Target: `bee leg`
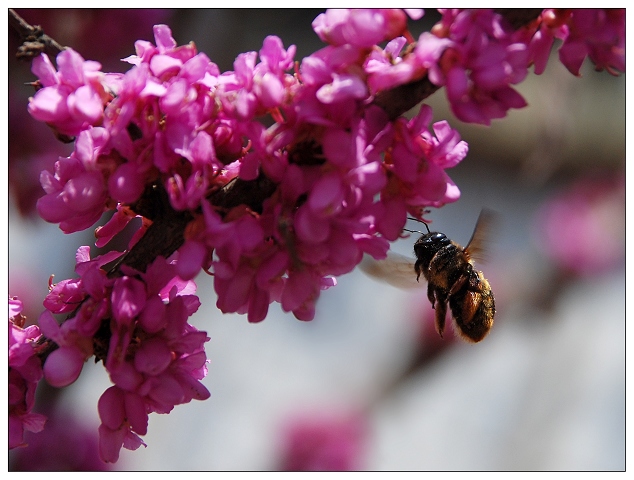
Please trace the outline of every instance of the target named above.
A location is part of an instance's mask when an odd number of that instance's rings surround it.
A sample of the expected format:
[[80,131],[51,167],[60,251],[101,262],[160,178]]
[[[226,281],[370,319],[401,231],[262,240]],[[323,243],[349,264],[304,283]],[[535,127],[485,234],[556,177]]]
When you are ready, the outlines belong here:
[[436,299],[435,290],[430,283],[429,285],[428,283],[427,296],[432,306],[432,308],[435,308]]
[[438,302],[438,308],[435,309],[435,322],[436,330],[440,337],[443,338],[443,333],[445,325],[445,321],[447,308],[447,302]]
[[451,287],[448,294],[448,298],[454,294],[462,289],[465,284],[469,279],[469,275],[461,275]]

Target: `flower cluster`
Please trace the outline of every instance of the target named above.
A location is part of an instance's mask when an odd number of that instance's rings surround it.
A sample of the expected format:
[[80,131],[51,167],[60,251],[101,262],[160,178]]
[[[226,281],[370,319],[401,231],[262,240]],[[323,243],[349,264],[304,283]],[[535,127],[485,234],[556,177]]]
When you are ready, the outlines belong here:
[[[268,36],[259,51],[237,56],[232,71],[223,72],[192,43],[178,46],[166,24],[154,26],[155,42],[137,40],[127,73],[110,74],[69,48],[57,56],[58,70],[44,54],[32,63],[39,89],[29,103],[30,114],[52,127],[60,137],[76,137],[72,154],[58,159],[53,172],[44,171],[39,178],[46,193],[36,204],[40,216],[69,233],[92,227],[107,210],[115,213],[97,232],[97,245],[103,246],[137,215],[144,219],[129,248],[147,231],[175,217],[183,221],[179,232],[169,231],[168,254],[151,253],[141,268],[125,266],[129,256],[107,274],[104,267],[120,255],[117,251],[91,260],[86,246],[77,251],[77,278],[52,285],[39,323],[43,334],[59,347],[48,355],[43,371],[48,381],[59,387],[75,381],[85,360],[93,355],[103,361],[114,385],[99,399],[101,457],[116,462],[121,446],[132,449],[144,444],[138,436],[146,434],[148,413],[168,413],[175,405],[210,395],[199,381],[206,374],[203,345],[208,337],[187,324],[187,318],[199,307],[192,280],[201,269],[212,273],[220,311],[244,313],[251,323],[264,320],[273,301],[302,321],[313,319],[320,292],[336,284],[336,277],[353,270],[365,254],[384,259],[390,243],[400,237],[408,214],[421,219],[424,209],[456,201],[461,193],[445,172],[466,157],[468,146],[446,121],[432,122],[432,108],[424,105],[409,119],[386,112],[377,98],[388,90],[423,80],[445,88],[455,114],[463,120],[487,124],[526,102],[511,86],[523,80],[531,63],[541,72],[553,38],[564,38],[562,59],[572,70],[586,54],[600,67],[614,71],[623,68],[624,17],[620,14],[552,10],[517,30],[492,10],[443,10],[443,20],[414,44],[407,28],[407,18],[420,19],[422,10],[376,10],[331,10],[316,18],[312,26],[326,46],[297,63],[294,46],[285,47],[278,37]],[[52,314],[71,314],[60,326]]]
[[625,71],[625,9],[548,9],[543,12],[540,27],[531,40],[529,47],[535,63],[535,72],[539,74],[544,70],[548,54],[555,38],[561,39],[563,43],[559,50],[559,58],[569,71],[575,75],[579,75],[580,68],[586,57],[590,58],[598,71],[605,69],[614,75]]
[[[110,239],[125,223],[121,205],[135,205],[149,184],[157,182],[167,194],[172,210],[190,212],[193,218],[179,260],[179,275],[190,279],[203,267],[212,267],[220,310],[248,313],[249,322],[263,320],[273,300],[302,320],[313,319],[315,303],[321,290],[335,284],[334,277],[353,270],[365,252],[377,258],[384,257],[390,242],[399,237],[408,212],[419,216],[422,208],[456,201],[460,192],[443,170],[456,165],[467,154],[467,146],[445,121],[431,124],[431,108],[424,106],[414,119],[390,121],[380,108],[367,105],[372,98],[368,83],[372,63],[368,61],[372,44],[406,32],[406,14],[395,9],[378,12],[355,12],[341,18],[335,11],[315,20],[315,30],[331,44],[303,60],[293,75],[295,46],[285,49],[279,37],[266,37],[261,50],[238,55],[233,70],[221,74],[214,64],[192,44],[177,47],[167,26],[155,27],[156,46],[146,41],[136,41],[136,54],[125,60],[134,66],[126,74],[101,76],[103,92],[108,92],[100,123],[86,123],[77,136],[74,153],[57,161],[55,173],[43,172],[41,181],[47,193],[38,203],[39,213],[69,233],[92,225],[105,210],[117,208],[117,213],[105,228]],[[264,176],[276,185],[268,199],[255,206],[246,201],[230,208],[219,208],[212,200],[214,193],[236,179],[251,181]],[[94,65],[65,50],[64,55],[73,57],[73,76],[88,81]],[[45,81],[31,104],[39,105],[38,96],[47,98],[47,89],[57,89],[58,85]],[[60,131],[64,128],[66,116],[46,120]],[[267,129],[261,121],[265,114],[277,121]],[[34,73],[42,73],[42,59]],[[62,77],[71,77],[67,67]]]
[[102,120],[104,103],[111,97],[107,92],[103,83],[103,73],[100,72],[101,66],[98,62],[84,60],[78,53],[70,48],[58,54],[57,63],[60,70],[56,71],[47,55],[42,55],[34,59],[32,65],[32,72],[38,76],[41,87],[29,103],[29,112],[36,119],[53,125],[59,133],[72,137],[92,126],[99,124]]
[[[102,423],[99,429],[101,458],[108,462],[117,461],[121,445],[129,449],[135,449],[143,443],[138,436],[147,433],[148,414],[152,412],[168,413],[175,405],[208,398],[210,392],[199,382],[207,373],[204,343],[209,340],[205,332],[199,331],[187,323],[187,318],[197,310],[199,303],[193,282],[180,280],[175,271],[176,267],[159,256],[144,274],[126,269],[125,275],[110,279],[101,267],[118,256],[118,251],[90,260],[88,247],[81,247],[77,253],[77,272],[81,278],[59,282],[53,286],[45,300],[46,311],[40,316],[39,323],[42,333],[59,347],[47,356],[44,366],[44,378],[53,386],[62,387],[74,382],[79,375],[86,359],[93,355],[102,360],[114,385],[104,392],[99,402],[99,413]],[[52,314],[70,312],[71,316],[60,326],[55,320]]]
[[492,119],[504,117],[509,109],[527,106],[525,100],[512,86],[524,80],[532,64],[537,75],[544,71],[554,39],[564,40],[559,52],[560,60],[573,74],[578,75],[580,66],[587,56],[596,64],[597,70],[606,69],[614,74],[624,70],[625,13],[623,9],[608,10],[596,9],[545,9],[539,18],[518,29],[512,28],[503,15],[488,9],[441,9],[442,19],[432,30],[433,34],[423,33],[414,52],[403,60],[382,71],[382,76],[405,76],[413,79],[422,68],[427,69],[429,80],[436,85],[444,87],[453,112],[462,121],[489,125]]
[[24,437],[24,431],[38,432],[43,429],[46,419],[43,415],[32,412],[35,400],[35,392],[37,384],[42,377],[42,369],[41,360],[37,355],[36,342],[40,337],[40,329],[35,324],[24,328],[24,318],[21,314],[22,308],[22,302],[16,298],[9,297],[9,372],[8,376],[9,384],[8,389],[9,411],[8,423],[9,431],[9,448],[25,446]]

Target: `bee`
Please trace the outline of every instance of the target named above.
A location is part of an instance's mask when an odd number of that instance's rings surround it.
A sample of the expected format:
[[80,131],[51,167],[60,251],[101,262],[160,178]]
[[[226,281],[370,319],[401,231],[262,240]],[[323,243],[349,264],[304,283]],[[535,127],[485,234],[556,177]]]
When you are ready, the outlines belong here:
[[450,239],[443,233],[430,231],[426,223],[427,231],[414,243],[415,262],[392,253],[386,261],[376,262],[365,258],[360,267],[370,275],[402,288],[410,288],[414,282],[405,278],[402,274],[407,273],[412,281],[415,273],[417,283],[421,275],[428,281],[427,296],[435,311],[435,322],[437,331],[442,338],[448,306],[454,322],[455,330],[460,337],[469,342],[479,342],[488,334],[492,327],[495,313],[495,302],[491,287],[481,271],[476,270],[473,260],[482,258],[484,240],[493,217],[491,212],[483,210],[478,219],[472,237],[465,248]]

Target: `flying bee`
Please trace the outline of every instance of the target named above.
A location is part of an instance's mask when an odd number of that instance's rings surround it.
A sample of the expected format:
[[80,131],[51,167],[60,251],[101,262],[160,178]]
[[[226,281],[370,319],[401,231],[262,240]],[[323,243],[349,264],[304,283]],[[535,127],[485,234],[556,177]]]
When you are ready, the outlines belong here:
[[[488,334],[492,326],[495,313],[494,297],[490,285],[481,272],[475,269],[474,260],[482,257],[484,240],[493,217],[491,212],[483,210],[478,219],[472,236],[465,249],[442,233],[430,231],[425,222],[428,233],[424,233],[414,244],[415,263],[408,258],[392,254],[384,261],[377,262],[365,258],[360,267],[370,275],[402,288],[408,288],[414,285],[413,278],[415,272],[417,283],[421,275],[428,281],[427,297],[435,310],[436,330],[442,338],[448,304],[454,323],[455,330],[464,341],[479,342]],[[407,273],[409,280],[403,276]]]

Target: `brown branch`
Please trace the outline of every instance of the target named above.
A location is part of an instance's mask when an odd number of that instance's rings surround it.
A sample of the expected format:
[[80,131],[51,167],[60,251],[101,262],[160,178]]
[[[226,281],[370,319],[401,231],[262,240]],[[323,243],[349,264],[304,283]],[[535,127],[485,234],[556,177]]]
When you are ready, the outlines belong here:
[[503,16],[509,23],[514,30],[517,30],[526,25],[530,24],[533,20],[537,19],[543,10],[538,8],[502,8],[493,10]]
[[192,215],[187,212],[182,212],[171,210],[170,212],[157,218],[147,230],[141,239],[128,251],[117,265],[111,270],[110,275],[115,277],[121,275],[120,266],[125,265],[131,267],[140,272],[145,272],[149,264],[151,263],[159,256],[167,258],[179,248],[184,242],[184,234],[187,224],[193,219]]
[[20,38],[21,44],[16,54],[16,58],[25,61],[30,61],[44,51],[54,58],[62,51],[66,48],[52,38],[45,34],[40,26],[33,26],[28,23],[12,9],[9,9],[9,24],[18,34]]
[[413,108],[440,88],[429,81],[426,75],[423,78],[394,88],[390,90],[383,91],[378,93],[373,103],[383,109],[392,121]]

